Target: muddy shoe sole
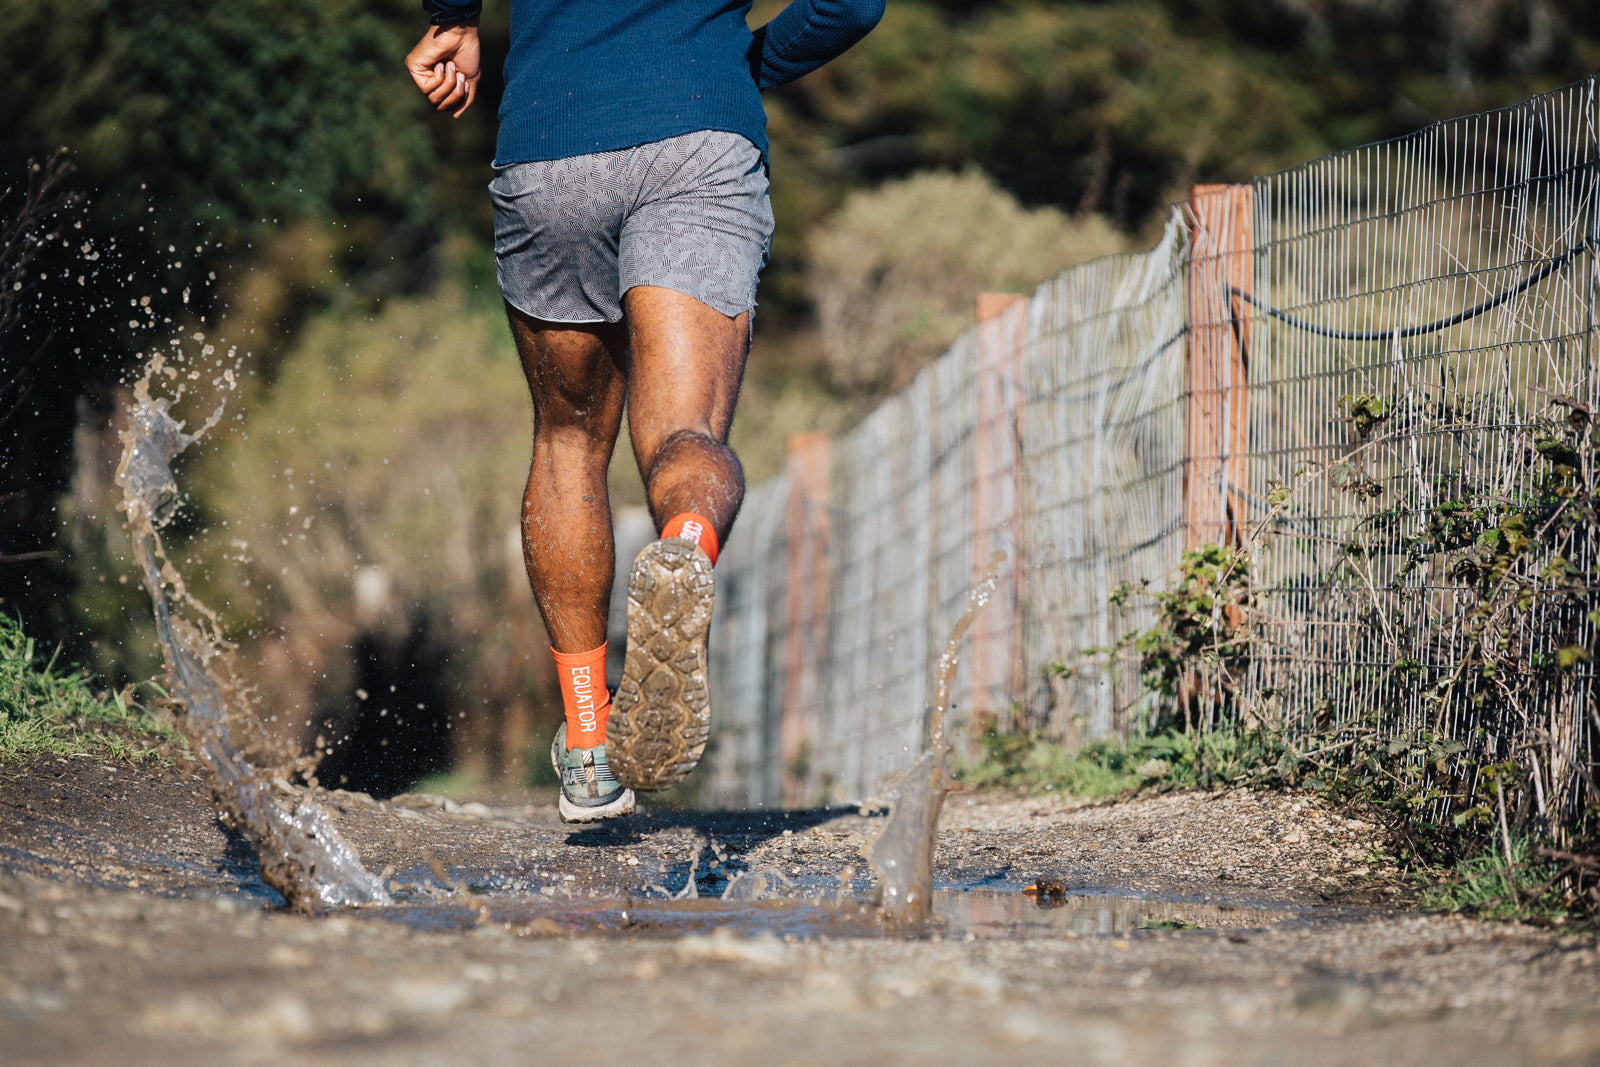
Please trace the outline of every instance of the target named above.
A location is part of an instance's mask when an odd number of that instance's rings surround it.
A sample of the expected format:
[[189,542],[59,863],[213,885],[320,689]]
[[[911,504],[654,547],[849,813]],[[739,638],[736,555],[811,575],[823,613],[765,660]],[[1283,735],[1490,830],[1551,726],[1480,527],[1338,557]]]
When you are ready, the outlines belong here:
[[637,556],[629,583],[626,657],[608,725],[607,748],[612,773],[624,786],[644,792],[665,789],[683,779],[697,764],[708,740],[710,719],[706,649],[714,597],[711,561],[690,541],[674,538],[652,542]]

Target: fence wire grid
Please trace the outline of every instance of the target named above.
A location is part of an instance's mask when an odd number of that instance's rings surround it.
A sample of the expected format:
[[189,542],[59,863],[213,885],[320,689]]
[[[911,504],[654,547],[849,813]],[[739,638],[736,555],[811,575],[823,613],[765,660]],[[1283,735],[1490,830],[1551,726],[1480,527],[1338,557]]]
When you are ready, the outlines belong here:
[[[1174,712],[1174,698],[1151,691],[1125,638],[1156,623],[1151,599],[1118,592],[1172,583],[1186,550],[1212,543],[1236,547],[1248,573],[1248,667],[1208,673],[1184,709],[1212,727],[1243,709],[1297,736],[1346,724],[1400,736],[1429,730],[1479,754],[1532,759],[1533,801],[1542,810],[1578,804],[1593,753],[1595,676],[1586,661],[1547,671],[1565,646],[1593,649],[1592,592],[1573,583],[1596,562],[1591,525],[1554,547],[1567,572],[1513,567],[1519,610],[1506,611],[1461,569],[1489,530],[1536,506],[1551,477],[1532,455],[1563,417],[1574,428],[1597,403],[1594,358],[1600,119],[1594,77],[1507,109],[1450,121],[1234,186],[1203,187],[1173,213],[1156,248],[1068,269],[1027,297],[980,297],[977,326],[846,436],[796,438],[784,475],[752,488],[722,559],[711,649],[715,730],[707,784],[715,802],[757,805],[865,798],[921,744],[935,663],[972,587],[997,565],[1001,584],[964,647],[954,693],[957,733],[987,712],[1000,729],[1040,729],[1068,741],[1139,733]],[[1495,646],[1532,672],[1513,696],[1467,649]]]

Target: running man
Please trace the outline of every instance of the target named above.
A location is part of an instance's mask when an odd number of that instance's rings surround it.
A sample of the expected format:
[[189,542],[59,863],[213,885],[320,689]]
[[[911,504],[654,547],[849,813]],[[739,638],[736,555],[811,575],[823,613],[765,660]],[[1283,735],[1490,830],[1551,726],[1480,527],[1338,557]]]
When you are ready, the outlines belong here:
[[[529,580],[552,643],[566,713],[551,750],[562,784],[559,813],[575,823],[631,813],[635,790],[660,790],[680,780],[695,766],[710,734],[705,652],[713,598],[712,568],[743,500],[743,470],[727,442],[750,340],[758,274],[767,261],[772,232],[761,90],[794,80],[844,52],[880,20],[885,0],[795,0],[753,34],[746,24],[750,0],[514,0],[492,194],[499,283],[534,405],[533,457],[522,510],[522,541]],[[659,539],[645,548],[630,572],[626,665],[613,702],[605,680],[606,624],[615,554],[606,475],[625,409],[632,443]],[[482,0],[422,0],[433,25],[405,60],[417,87],[439,108],[460,116],[475,99],[481,70],[477,23]]]

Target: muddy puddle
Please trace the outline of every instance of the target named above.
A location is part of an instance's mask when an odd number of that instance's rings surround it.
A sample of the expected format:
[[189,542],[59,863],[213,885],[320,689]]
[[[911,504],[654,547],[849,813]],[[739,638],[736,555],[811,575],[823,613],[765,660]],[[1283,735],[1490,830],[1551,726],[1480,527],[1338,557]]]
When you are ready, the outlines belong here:
[[882,891],[865,873],[848,866],[838,873],[801,868],[790,875],[761,867],[724,874],[683,869],[665,873],[644,892],[610,894],[604,890],[573,890],[569,883],[539,884],[540,880],[437,866],[393,872],[391,908],[365,910],[362,916],[430,932],[463,932],[491,926],[517,936],[575,938],[721,936],[746,939],[776,937],[788,940],[892,937],[977,940],[1049,940],[1181,930],[1229,932],[1307,921],[1349,918],[1346,909],[1258,901],[1076,890],[1049,878],[1026,886],[994,881],[938,881],[928,893],[926,916],[915,923],[882,907]]
[[885,917],[868,897],[821,898],[785,897],[750,901],[713,898],[605,897],[558,899],[468,892],[446,902],[407,903],[399,892],[394,907],[362,913],[367,917],[432,932],[463,932],[492,925],[518,937],[675,937],[713,935],[746,938],[820,939],[894,936],[976,940],[1048,940],[1102,936],[1127,936],[1163,930],[1235,931],[1308,920],[1340,917],[1333,909],[1076,893],[1041,901],[1017,890],[934,889],[928,920],[914,927]]
[[935,891],[934,912],[946,930],[978,938],[1039,939],[1134,934],[1156,930],[1208,930],[1229,931],[1264,927],[1316,918],[1338,918],[1334,909],[1262,904],[1247,904],[1095,894],[1071,894],[1046,900],[1032,899],[1021,894],[986,891]]

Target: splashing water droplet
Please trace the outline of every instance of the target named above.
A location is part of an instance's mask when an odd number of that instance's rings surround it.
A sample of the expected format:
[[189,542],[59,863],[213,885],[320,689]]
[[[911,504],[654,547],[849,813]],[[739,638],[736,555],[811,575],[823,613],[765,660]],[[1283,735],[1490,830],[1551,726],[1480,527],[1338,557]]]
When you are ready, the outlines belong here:
[[992,555],[987,576],[970,592],[967,609],[955,625],[937,664],[934,708],[928,724],[929,746],[906,768],[889,777],[880,788],[880,795],[891,807],[885,826],[869,849],[869,859],[878,877],[876,901],[882,917],[891,922],[913,924],[925,922],[931,914],[933,861],[939,817],[945,797],[954,784],[947,775],[947,760],[952,748],[945,739],[951,689],[957,668],[959,644],[997,588],[999,566],[1007,557],[1003,552]]
[[[170,412],[176,397],[152,397],[151,383],[172,370],[157,353],[136,385],[128,428],[122,432],[124,449],[116,477],[143,581],[152,598],[157,627],[167,665],[171,696],[185,711],[177,720],[204,766],[226,821],[241,831],[257,849],[263,878],[297,908],[390,903],[390,896],[379,880],[363,868],[356,853],[337,833],[324,811],[309,799],[287,802],[274,793],[272,785],[244,756],[236,733],[249,718],[247,690],[233,673],[232,646],[221,634],[217,616],[189,593],[179,573],[166,556],[157,530],[172,519],[182,498],[169,463],[221,421],[222,403],[196,432],[188,434]],[[198,623],[181,612],[185,606],[199,616]]]

